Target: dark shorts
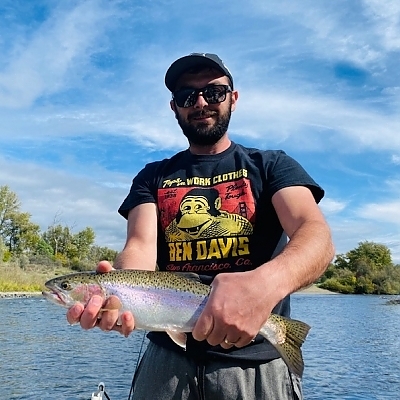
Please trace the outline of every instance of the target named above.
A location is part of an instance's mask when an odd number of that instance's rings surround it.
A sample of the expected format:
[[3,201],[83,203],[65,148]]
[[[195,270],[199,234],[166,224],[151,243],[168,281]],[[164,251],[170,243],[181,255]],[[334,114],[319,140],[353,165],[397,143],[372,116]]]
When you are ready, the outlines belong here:
[[150,342],[136,373],[134,387],[134,400],[244,400],[303,400],[300,378],[290,373],[285,363],[280,358],[254,366],[237,366],[238,362],[234,360],[214,360],[204,363],[197,363],[185,355],[164,348]]

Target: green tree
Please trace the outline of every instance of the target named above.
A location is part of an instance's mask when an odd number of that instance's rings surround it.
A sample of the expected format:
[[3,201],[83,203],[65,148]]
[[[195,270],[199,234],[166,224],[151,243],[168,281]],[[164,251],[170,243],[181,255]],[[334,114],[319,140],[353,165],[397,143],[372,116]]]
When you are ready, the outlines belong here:
[[332,266],[330,266],[320,279],[320,287],[344,293],[386,294],[400,294],[400,268],[392,264],[390,249],[384,245],[372,242],[365,241],[359,243],[358,247],[346,253],[337,256]]
[[98,261],[106,260],[112,262],[114,261],[118,254],[118,252],[107,247],[101,247],[96,245],[92,245],[90,249],[89,256],[88,256],[90,261],[94,263],[94,264],[100,262]]
[[30,221],[31,215],[28,213],[16,212],[10,214],[3,227],[3,236],[5,244],[11,253],[18,254],[33,252],[40,240],[40,227]]
[[87,227],[76,234],[72,236],[67,250],[67,254],[68,258],[82,260],[86,259],[90,251],[90,247],[93,245],[95,238],[95,234],[93,228]]
[[5,248],[2,237],[0,237],[0,264],[2,261],[6,261],[4,259],[5,252],[6,250],[6,246]]
[[18,199],[16,194],[10,190],[8,186],[0,186],[0,235],[5,243],[6,236],[5,229],[7,229],[9,224],[10,218],[14,215],[19,213],[20,209],[20,203]]
[[41,237],[36,246],[35,253],[37,255],[44,256],[50,258],[54,255],[54,250],[50,244],[48,243]]
[[357,267],[361,262],[367,263],[371,268],[375,269],[380,270],[384,267],[392,264],[392,261],[390,249],[386,246],[382,244],[366,241],[360,242],[358,247],[350,251],[346,255],[348,262],[348,268],[356,273]]
[[69,228],[58,224],[56,225],[49,226],[47,231],[42,234],[42,238],[47,244],[51,246],[54,252],[54,256],[57,256],[59,254],[66,256],[72,242],[72,235]]

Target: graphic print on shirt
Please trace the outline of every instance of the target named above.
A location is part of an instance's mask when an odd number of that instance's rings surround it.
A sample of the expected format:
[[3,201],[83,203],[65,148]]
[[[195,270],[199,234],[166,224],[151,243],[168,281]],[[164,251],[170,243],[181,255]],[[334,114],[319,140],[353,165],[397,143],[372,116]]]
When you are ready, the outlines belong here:
[[[238,266],[251,265],[250,258],[249,241],[253,231],[255,206],[249,180],[243,175],[238,179],[229,179],[229,173],[212,178],[193,178],[184,180],[179,178],[163,181],[163,187],[158,190],[158,196],[161,226],[164,232],[169,251],[167,270],[200,273],[233,269]],[[213,186],[210,182],[217,182]]]

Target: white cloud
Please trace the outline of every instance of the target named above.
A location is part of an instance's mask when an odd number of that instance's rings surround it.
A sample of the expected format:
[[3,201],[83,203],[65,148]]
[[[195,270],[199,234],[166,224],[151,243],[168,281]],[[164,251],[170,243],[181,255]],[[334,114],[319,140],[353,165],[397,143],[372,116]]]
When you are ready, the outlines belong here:
[[400,165],[400,155],[392,155],[391,159],[392,163],[396,165]]
[[241,131],[245,135],[268,141],[285,142],[289,145],[294,145],[309,149],[314,147],[320,150],[334,147],[338,151],[357,152],[361,149],[387,150],[400,149],[400,118],[398,114],[389,117],[370,106],[361,103],[349,102],[317,93],[306,93],[299,91],[265,87],[265,88],[243,90],[234,117],[234,124],[240,128],[235,131]]
[[360,208],[357,213],[360,217],[381,222],[385,222],[393,224],[397,226],[400,234],[400,199],[397,200],[379,203],[373,203],[367,204]]
[[70,89],[73,81],[82,79],[90,67],[89,59],[93,51],[99,51],[99,40],[112,19],[114,12],[107,2],[89,0],[78,2],[75,8],[68,9],[64,7],[54,9],[52,13],[30,37],[21,37],[15,36],[12,44],[15,50],[0,75],[0,106],[8,108],[21,108],[28,107],[40,96],[56,92],[65,88]]
[[[100,181],[72,175],[65,172],[47,168],[31,163],[15,163],[11,160],[0,158],[0,182],[8,182],[9,189],[16,194],[21,203],[21,211],[31,213],[31,221],[39,225],[43,233],[56,219],[61,225],[72,227],[74,232],[78,232],[88,226],[93,228],[96,234],[96,244],[121,251],[124,242],[126,229],[124,219],[116,212],[129,190],[131,177],[104,171],[92,171],[94,176],[100,177]],[[115,187],[110,188],[109,181],[115,182]]]
[[400,3],[396,0],[388,0],[384,1],[376,0],[364,0],[363,2],[366,7],[366,13],[370,19],[376,23],[374,34],[381,38],[381,42],[384,48],[388,51],[395,51],[400,49]]
[[[163,84],[165,69],[174,58],[193,51],[215,51],[223,57],[234,74],[241,96],[231,124],[231,136],[260,148],[283,148],[292,154],[307,157],[318,152],[329,161],[324,166],[324,187],[332,188],[333,197],[324,199],[320,204],[331,225],[338,252],[346,252],[364,240],[382,241],[390,246],[400,262],[399,225],[399,176],[396,166],[400,165],[400,100],[398,63],[400,3],[396,0],[351,2],[340,0],[334,2],[259,0],[250,0],[244,8],[238,4],[194,0],[192,8],[201,7],[202,12],[181,19],[184,0],[136,1],[77,0],[73,2],[47,2],[48,18],[44,21],[19,21],[12,31],[12,40],[2,40],[0,23],[0,49],[4,57],[0,62],[0,185],[7,184],[21,198],[23,210],[32,213],[32,220],[46,229],[58,212],[63,223],[81,229],[91,225],[95,230],[100,244],[120,249],[125,239],[125,221],[115,212],[128,191],[131,180],[137,171],[131,169],[137,154],[150,160],[158,158],[157,150],[172,151],[185,147],[186,143],[169,108],[170,95]],[[364,72],[367,79],[358,85],[335,78],[335,66],[342,62]],[[116,153],[110,170],[100,167],[118,141],[132,145],[132,151],[121,161]],[[74,137],[98,141],[88,148],[92,162],[80,162]],[[385,200],[375,184],[380,168],[385,169]],[[351,155],[362,155],[365,150],[374,160],[358,165]],[[368,191],[368,205],[353,200],[358,190],[364,194]],[[216,11],[222,11],[235,29],[227,30]],[[18,152],[19,146],[26,141],[33,151]],[[342,183],[343,178],[352,188],[353,194],[348,193]],[[5,158],[6,154],[14,154],[21,161]],[[51,164],[45,151],[46,145],[53,158]],[[377,165],[375,158],[386,161],[385,165]],[[387,166],[388,153],[392,164]]]
[[346,208],[347,204],[347,203],[342,201],[336,200],[329,198],[325,198],[321,200],[320,206],[325,215],[329,215],[338,213],[342,211]]

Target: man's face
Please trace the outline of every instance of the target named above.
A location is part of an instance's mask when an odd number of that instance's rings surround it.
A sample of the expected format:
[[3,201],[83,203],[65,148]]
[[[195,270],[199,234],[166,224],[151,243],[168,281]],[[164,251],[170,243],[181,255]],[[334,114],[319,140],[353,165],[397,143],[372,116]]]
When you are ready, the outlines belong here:
[[[235,108],[235,104],[237,99],[237,92],[228,92],[224,101],[216,104],[208,104],[201,94],[196,98],[196,103],[191,106],[186,108],[178,106],[174,100],[171,101],[171,107],[174,111],[179,124],[184,134],[191,143],[202,146],[208,146],[217,143],[224,135],[227,131],[230,119],[231,113]],[[210,69],[205,69],[195,74],[186,73],[181,76],[177,83],[176,90],[183,88],[192,88],[196,89],[203,88],[209,85],[230,85],[229,79],[218,70]]]

